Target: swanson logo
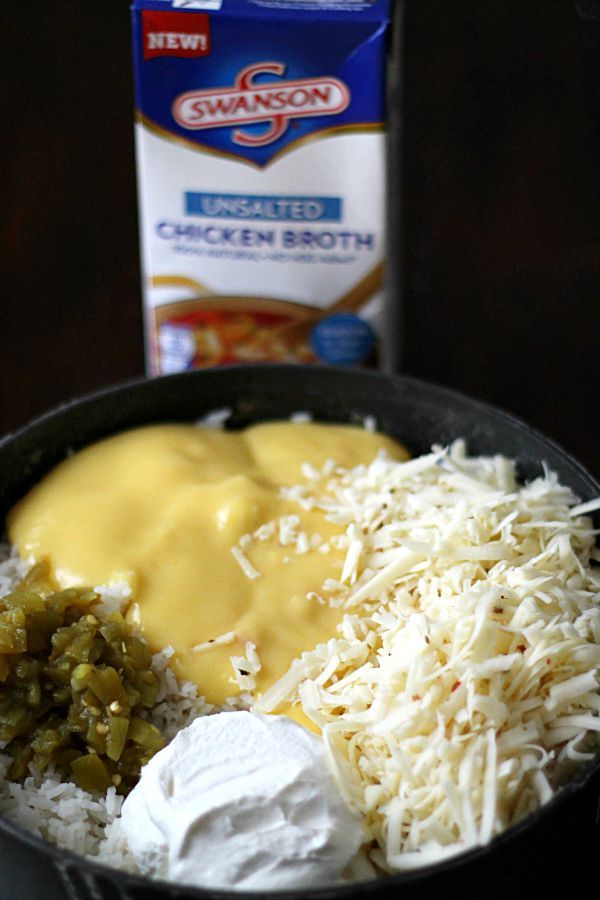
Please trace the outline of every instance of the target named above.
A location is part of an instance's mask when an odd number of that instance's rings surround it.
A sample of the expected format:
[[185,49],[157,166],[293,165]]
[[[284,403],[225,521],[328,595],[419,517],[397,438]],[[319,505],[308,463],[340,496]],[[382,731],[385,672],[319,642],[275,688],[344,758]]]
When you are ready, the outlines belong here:
[[[255,76],[266,74],[284,76],[285,65],[275,62],[262,62],[247,67],[239,72],[233,88],[219,88],[186,92],[177,97],[173,104],[172,110],[175,121],[185,129],[196,130],[223,127],[234,127],[232,141],[244,146],[263,146],[271,143],[284,134],[291,119],[312,116],[337,115],[348,107],[350,100],[349,88],[340,80],[333,77],[308,78],[254,83]],[[268,122],[269,128],[259,135],[249,132],[238,126]]]

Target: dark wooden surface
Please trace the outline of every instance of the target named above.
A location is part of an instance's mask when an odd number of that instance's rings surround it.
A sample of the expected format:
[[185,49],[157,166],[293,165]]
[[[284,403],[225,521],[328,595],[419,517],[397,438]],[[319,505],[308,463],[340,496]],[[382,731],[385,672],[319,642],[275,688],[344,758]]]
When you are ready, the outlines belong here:
[[4,128],[0,174],[6,192],[0,226],[3,279],[1,308],[0,431],[11,429],[53,404],[100,386],[144,373],[138,257],[132,113],[133,101],[128,4],[112,0],[68,1],[15,7],[2,17],[8,51],[2,70],[0,98]]
[[[594,92],[593,73],[600,74],[600,47],[586,59],[575,3],[553,0],[441,3],[433,0],[408,5],[407,26],[405,200],[407,275],[404,362],[408,370],[458,387],[521,415],[570,449],[600,476],[599,327],[600,252],[600,96]],[[600,27],[600,5],[584,2],[578,5],[597,18],[587,21],[586,35],[593,38]]]
[[[598,394],[600,251],[600,97],[595,93],[573,2],[566,0],[420,0],[408,3],[406,30],[406,108],[404,172],[405,244],[392,235],[396,257],[403,256],[407,284],[402,345],[405,371],[463,389],[521,415],[567,446],[600,476],[600,422]],[[143,373],[143,360],[132,123],[132,92],[129,14],[126,0],[64,0],[59,4],[10,4],[3,16],[3,59],[0,90],[4,136],[0,157],[3,194],[0,239],[2,269],[0,393],[0,432],[6,432],[63,399]],[[581,0],[593,24],[597,2]]]

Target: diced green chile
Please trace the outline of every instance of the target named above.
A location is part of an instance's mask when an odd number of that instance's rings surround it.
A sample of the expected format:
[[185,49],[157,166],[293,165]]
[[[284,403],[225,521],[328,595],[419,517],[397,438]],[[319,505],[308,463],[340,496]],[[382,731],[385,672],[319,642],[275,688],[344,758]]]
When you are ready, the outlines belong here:
[[[43,595],[31,589],[36,584],[34,579],[23,583],[22,588],[0,599],[0,739],[14,758],[8,776],[17,780],[26,777],[32,769],[43,771],[52,763],[66,777],[73,777],[86,790],[103,793],[112,783],[125,795],[138,781],[140,769],[165,742],[160,732],[143,717],[156,701],[159,686],[157,677],[151,669],[151,654],[144,642],[132,633],[130,627],[118,613],[102,620],[90,609],[99,597],[90,589],[70,589]],[[42,583],[43,573],[35,577]]]

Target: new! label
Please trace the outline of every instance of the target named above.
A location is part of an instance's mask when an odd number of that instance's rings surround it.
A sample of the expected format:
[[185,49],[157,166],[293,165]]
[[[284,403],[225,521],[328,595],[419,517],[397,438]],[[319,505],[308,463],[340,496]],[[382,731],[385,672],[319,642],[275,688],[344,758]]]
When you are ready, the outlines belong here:
[[210,34],[210,20],[208,15],[201,13],[168,12],[149,10],[142,10],[143,39],[143,56],[144,60],[160,57],[172,56],[179,57],[200,57],[209,55],[211,51]]

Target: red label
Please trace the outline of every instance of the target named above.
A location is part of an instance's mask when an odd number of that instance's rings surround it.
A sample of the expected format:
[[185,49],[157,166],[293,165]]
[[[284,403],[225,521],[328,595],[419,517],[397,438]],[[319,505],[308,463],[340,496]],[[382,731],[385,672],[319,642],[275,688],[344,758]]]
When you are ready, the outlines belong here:
[[210,23],[209,16],[203,13],[192,13],[143,10],[142,15],[143,47],[144,60],[165,56],[186,57],[201,57],[211,53],[210,37]]

